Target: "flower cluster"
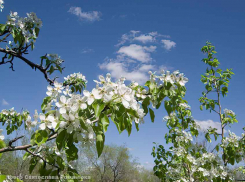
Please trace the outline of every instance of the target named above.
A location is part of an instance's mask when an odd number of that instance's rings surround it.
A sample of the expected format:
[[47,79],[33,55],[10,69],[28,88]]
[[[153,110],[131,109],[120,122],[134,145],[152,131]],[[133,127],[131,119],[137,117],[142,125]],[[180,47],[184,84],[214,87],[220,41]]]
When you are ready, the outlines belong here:
[[28,130],[30,130],[37,125],[39,116],[38,115],[37,109],[36,111],[35,109],[34,120],[33,122],[32,119],[30,115],[29,114],[25,122],[25,125]]
[[[166,96],[170,98],[179,94],[180,94],[179,91],[182,90],[185,85],[188,81],[188,79],[183,75],[185,74],[178,72],[180,71],[175,71],[172,73],[169,72],[171,71],[166,71],[162,70],[160,75],[157,75],[155,71],[154,73],[150,71],[149,72],[150,76],[150,80],[146,82],[146,84],[145,85],[149,87],[150,97],[152,103],[152,107],[154,108],[158,108],[159,104],[161,103],[163,98],[163,94],[166,98]],[[181,92],[181,94],[184,94],[186,92]]]
[[1,13],[4,7],[4,4],[3,6],[4,2],[3,0],[0,0],[0,9]]
[[178,137],[177,135],[175,139],[178,143],[179,142],[187,143],[193,140],[192,136],[190,132],[182,131],[182,133],[181,133],[177,130],[174,131],[178,131],[177,133]]
[[[91,105],[96,102],[101,102],[108,105],[117,103],[121,103],[126,109],[131,109],[136,112],[138,117],[134,117],[134,121],[138,123],[143,120],[144,115],[144,111],[140,105],[135,98],[141,96],[129,87],[124,84],[125,79],[123,77],[116,82],[112,82],[110,74],[107,74],[106,78],[102,76],[99,76],[99,81],[95,80],[97,86],[90,92],[86,90],[83,91],[83,94],[78,94],[70,89],[69,84],[73,85],[73,84],[77,85],[77,81],[78,82],[82,80],[85,84],[87,81],[83,75],[79,73],[75,73],[66,77],[64,83],[54,82],[54,86],[48,86],[46,94],[50,97],[47,97],[48,101],[45,106],[45,110],[46,114],[40,114],[39,117],[41,123],[39,126],[40,130],[52,129],[56,131],[60,129],[66,129],[68,134],[74,133],[75,138],[80,141],[89,141],[94,139],[93,132],[91,125],[92,123],[91,118],[79,114],[79,112],[88,112],[92,115],[94,115],[94,111]],[[87,131],[82,130],[81,123],[82,121],[88,129]],[[97,118],[91,117],[95,120]]]
[[226,117],[231,116],[235,116],[235,114],[232,110],[226,109],[224,109],[224,113]]
[[59,55],[58,57],[58,54],[47,54],[47,56],[50,62],[51,62],[57,65],[60,65],[65,61],[61,59]]
[[22,116],[24,118],[28,118],[29,116],[29,112],[27,111],[23,111],[22,113],[18,113],[18,112],[13,109],[15,108],[12,108],[8,110],[5,109],[0,112],[0,115],[2,119],[3,117],[3,121],[7,123],[12,123],[12,119],[15,117]]
[[[239,145],[239,140],[242,138],[238,136],[234,133],[230,131],[229,132],[228,136],[223,138],[221,146],[224,147],[226,147],[231,144],[235,146],[236,147],[240,146]],[[243,135],[244,137],[244,134]]]
[[[167,174],[168,174],[170,178],[175,178],[180,175],[180,179],[176,181],[192,181],[192,182],[198,179],[204,179],[208,180],[213,181],[214,178],[227,179],[228,175],[231,182],[233,179],[228,173],[228,169],[223,167],[222,164],[217,163],[217,161],[216,156],[212,153],[205,152],[200,155],[198,156],[200,157],[194,157],[193,155],[189,154],[187,150],[183,147],[179,146],[180,147],[177,147],[172,150],[177,157],[178,158],[171,158],[171,163],[175,165],[173,166],[168,168],[168,170]],[[181,173],[183,172],[183,164],[188,170],[189,174],[181,177]],[[207,166],[211,166],[209,168],[205,167]]]
[[19,17],[17,12],[11,12],[9,16],[8,15],[7,25],[14,26],[20,31],[21,31],[22,35],[25,39],[26,44],[27,43],[31,40],[35,41],[38,35],[37,36],[38,32],[36,30],[41,28],[42,24],[42,23],[41,19],[37,18],[36,14],[32,12],[31,13],[27,13],[27,17],[23,18]]
[[[178,83],[182,86],[186,86],[184,85],[188,82],[188,78],[184,77],[184,74],[179,72],[178,70],[173,72],[174,73],[170,74],[170,71],[166,71],[162,70],[161,73],[161,75],[160,76],[156,76],[156,78],[158,78],[163,82],[170,82],[171,84]],[[153,78],[154,80],[154,75]],[[151,75],[151,72],[150,73]]]
[[111,81],[111,77],[108,73],[105,79],[103,76],[99,76],[99,81],[95,81],[97,84],[97,88],[92,90],[92,95],[93,95],[95,99],[101,99],[106,103],[111,102],[118,103],[122,103],[125,108],[135,110],[139,117],[135,118],[135,122],[139,123],[139,121],[143,121],[143,117],[145,116],[144,110],[143,110],[138,102],[137,103],[136,97],[142,97],[144,98],[143,94],[147,92],[143,90],[140,90],[137,92],[124,84],[125,78],[120,79],[115,83]]
[[163,121],[168,122],[170,120],[174,120],[178,117],[177,116],[175,112],[172,112],[172,114],[171,112],[169,116],[165,116],[163,119]]
[[180,103],[179,106],[185,109],[186,109],[190,110],[191,108],[188,104],[184,103]]
[[80,73],[74,73],[72,74],[71,74],[66,77],[64,77],[65,83],[65,84],[70,85],[74,84],[75,83],[81,83],[79,82],[87,83],[87,81],[84,75]]
[[23,121],[24,123],[26,128],[30,130],[32,127],[36,126],[37,122],[37,117],[38,119],[37,112],[36,110],[34,116],[35,120],[34,122],[30,121],[32,120],[30,115],[28,111],[24,111],[20,113],[14,110],[14,108],[12,108],[8,110],[5,109],[0,112],[0,122],[2,122],[4,124],[8,125],[7,128],[7,133],[11,133],[15,130],[22,125]]

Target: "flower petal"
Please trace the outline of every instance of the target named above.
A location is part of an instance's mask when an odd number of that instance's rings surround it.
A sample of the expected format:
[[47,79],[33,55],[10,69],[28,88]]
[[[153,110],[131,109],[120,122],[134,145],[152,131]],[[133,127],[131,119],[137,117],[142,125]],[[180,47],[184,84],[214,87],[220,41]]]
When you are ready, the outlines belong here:
[[42,113],[40,113],[39,117],[41,121],[42,121],[46,119],[45,115]]
[[47,124],[43,123],[39,125],[40,130],[45,130],[46,129],[46,125]]

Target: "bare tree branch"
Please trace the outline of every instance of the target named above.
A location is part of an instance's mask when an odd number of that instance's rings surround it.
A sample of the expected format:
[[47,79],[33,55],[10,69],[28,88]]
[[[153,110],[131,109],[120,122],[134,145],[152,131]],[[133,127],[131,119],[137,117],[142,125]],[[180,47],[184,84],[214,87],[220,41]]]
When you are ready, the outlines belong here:
[[9,141],[9,147],[12,147],[12,144],[18,140],[24,137],[24,134],[23,136],[17,137],[14,139]]

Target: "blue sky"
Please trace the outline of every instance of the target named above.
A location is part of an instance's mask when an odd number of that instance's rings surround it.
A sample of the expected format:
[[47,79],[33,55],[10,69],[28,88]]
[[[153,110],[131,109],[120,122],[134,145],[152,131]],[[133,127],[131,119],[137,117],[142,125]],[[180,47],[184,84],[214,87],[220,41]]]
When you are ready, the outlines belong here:
[[[222,101],[223,108],[231,109],[236,113],[239,123],[230,128],[239,135],[242,131],[244,114],[244,104],[245,98],[244,94],[245,84],[244,78],[245,22],[245,1],[239,0],[232,1],[224,0],[211,1],[179,0],[164,1],[156,0],[133,0],[129,1],[97,0],[90,1],[86,0],[54,0],[50,1],[44,0],[40,1],[26,0],[21,1],[13,0],[7,0],[4,10],[0,15],[1,23],[6,22],[6,17],[10,11],[17,11],[21,17],[28,12],[36,12],[37,16],[42,19],[43,25],[34,50],[28,55],[29,59],[37,63],[40,61],[39,57],[47,53],[58,53],[65,62],[65,69],[63,76],[76,72],[82,72],[88,80],[88,89],[94,88],[93,80],[97,78],[99,74],[105,74],[110,71],[114,77],[120,77],[122,73],[130,79],[134,79],[143,82],[149,69],[156,70],[163,68],[182,71],[189,79],[186,98],[191,106],[194,118],[201,121],[218,121],[218,117],[206,111],[200,111],[198,99],[204,87],[200,81],[200,76],[205,70],[206,66],[200,60],[205,56],[199,51],[208,39],[216,46],[218,58],[222,68],[233,68],[235,75],[231,81],[228,97]],[[33,112],[36,108],[40,110],[40,106],[45,95],[47,83],[42,74],[31,69],[17,58],[14,62],[15,73],[8,69],[8,65],[0,66],[1,84],[0,109],[14,107],[18,110],[24,108]],[[145,124],[141,125],[139,133],[134,130],[129,138],[126,132],[119,135],[112,122],[106,135],[106,143],[127,144],[133,154],[142,164],[150,166],[153,161],[151,150],[154,142],[165,144],[164,136],[167,130],[162,118],[167,114],[162,107],[156,114],[156,120],[154,124],[146,117]],[[4,104],[3,99],[8,103]]]

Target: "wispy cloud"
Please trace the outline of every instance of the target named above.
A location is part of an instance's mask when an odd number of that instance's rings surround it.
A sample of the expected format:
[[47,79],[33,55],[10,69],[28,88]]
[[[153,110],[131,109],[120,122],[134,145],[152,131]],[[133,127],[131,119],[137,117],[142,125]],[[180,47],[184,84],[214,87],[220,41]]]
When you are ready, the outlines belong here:
[[164,48],[169,51],[173,48],[176,47],[176,43],[174,41],[168,40],[162,40],[160,41],[164,44]]
[[95,52],[94,51],[93,49],[86,48],[82,50],[81,53],[83,54]]
[[9,105],[9,103],[4,99],[2,99],[2,105],[5,106]]
[[[207,131],[210,127],[215,128],[217,129],[217,133],[221,134],[222,130],[221,123],[219,122],[215,122],[212,120],[205,120],[203,121],[195,120],[196,122],[200,127],[200,131],[204,132],[208,132]],[[226,133],[226,130],[225,131]]]
[[82,7],[70,7],[70,10],[69,8],[68,12],[77,16],[82,21],[91,21],[89,22],[99,21],[102,14],[102,13],[97,11],[83,12],[81,8]]
[[126,18],[128,16],[125,14],[121,15],[120,14],[120,18]]
[[144,34],[139,31],[131,30],[129,33],[125,34],[123,34],[121,38],[118,43],[118,44],[114,45],[118,47],[126,43],[127,42],[131,43],[134,42],[139,42],[144,44],[148,43],[157,42],[161,41],[158,39],[163,37],[168,39],[171,37],[168,35],[164,35],[160,34],[157,32],[152,32]]

